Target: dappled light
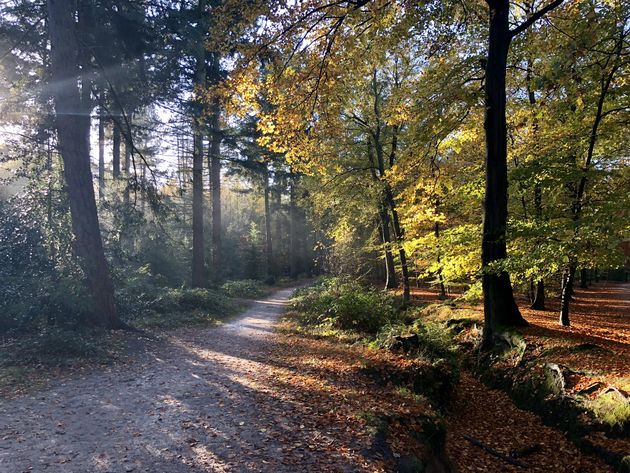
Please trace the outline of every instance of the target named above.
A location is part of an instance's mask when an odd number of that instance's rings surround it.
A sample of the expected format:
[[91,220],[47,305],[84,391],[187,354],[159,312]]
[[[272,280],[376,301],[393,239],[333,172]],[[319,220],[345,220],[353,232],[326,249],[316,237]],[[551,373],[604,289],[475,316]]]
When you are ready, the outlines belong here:
[[629,0],[333,0],[40,0],[1,0],[0,5],[0,473],[287,473],[630,472],[630,15]]

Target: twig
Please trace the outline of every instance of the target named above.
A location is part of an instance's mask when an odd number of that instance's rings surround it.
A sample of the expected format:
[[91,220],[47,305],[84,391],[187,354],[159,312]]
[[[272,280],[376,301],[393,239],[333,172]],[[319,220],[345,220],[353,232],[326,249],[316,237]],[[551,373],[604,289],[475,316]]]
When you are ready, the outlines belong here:
[[490,447],[486,445],[480,441],[472,437],[467,435],[463,435],[464,438],[472,443],[472,444],[481,448],[492,455],[503,460],[508,463],[519,467],[527,469],[528,466],[508,456],[501,453]]

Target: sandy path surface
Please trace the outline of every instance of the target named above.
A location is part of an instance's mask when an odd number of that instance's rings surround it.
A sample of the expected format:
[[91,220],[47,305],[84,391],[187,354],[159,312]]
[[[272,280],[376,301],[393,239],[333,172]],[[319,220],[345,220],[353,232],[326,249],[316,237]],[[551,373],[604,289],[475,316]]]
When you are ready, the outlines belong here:
[[[299,415],[289,401],[277,398],[269,387],[267,355],[273,347],[272,326],[293,290],[285,289],[264,300],[257,301],[235,321],[218,328],[191,328],[175,332],[165,341],[155,345],[140,362],[107,372],[94,373],[83,378],[58,383],[45,390],[17,399],[0,403],[0,473],[40,472],[87,473],[92,472],[151,472],[155,473],[209,471],[297,471],[296,466],[283,465],[279,460],[284,442],[280,440],[300,431]],[[304,459],[309,463],[317,461],[312,458]]]

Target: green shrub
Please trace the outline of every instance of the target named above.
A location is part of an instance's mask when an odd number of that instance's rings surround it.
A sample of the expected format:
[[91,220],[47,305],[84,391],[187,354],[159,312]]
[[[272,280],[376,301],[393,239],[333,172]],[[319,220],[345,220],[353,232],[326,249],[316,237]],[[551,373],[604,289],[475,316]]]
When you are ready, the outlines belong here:
[[236,298],[254,298],[261,297],[265,292],[262,284],[260,281],[249,279],[239,280],[229,281],[223,284],[221,288],[228,296]]
[[194,324],[212,322],[226,317],[234,313],[236,306],[223,292],[210,289],[201,289],[153,287],[149,285],[138,285],[118,292],[118,304],[122,317],[133,325],[141,327],[174,327],[187,324]]
[[371,334],[375,334],[383,327],[394,322],[398,317],[393,298],[384,292],[371,288],[365,287],[354,281],[349,281],[337,278],[325,278],[313,286],[296,291],[291,307],[296,311],[301,322],[308,325],[316,325],[344,330],[351,330]]

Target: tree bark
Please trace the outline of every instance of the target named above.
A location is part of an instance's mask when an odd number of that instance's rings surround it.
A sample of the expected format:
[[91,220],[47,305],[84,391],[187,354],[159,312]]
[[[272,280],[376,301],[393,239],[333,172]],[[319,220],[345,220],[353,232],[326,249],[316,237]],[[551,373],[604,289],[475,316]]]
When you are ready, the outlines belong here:
[[201,127],[196,119],[193,127],[194,131],[193,142],[193,164],[192,168],[193,192],[192,233],[193,231],[192,268],[192,287],[205,287],[206,283],[205,276],[204,232],[203,217],[203,209],[204,205],[203,192],[203,145]]
[[113,122],[113,137],[112,160],[112,175],[114,180],[120,179],[120,168],[121,146],[121,132],[119,126],[116,122]]
[[[195,97],[195,113],[193,119],[193,154],[192,177],[193,182],[192,223],[192,278],[191,282],[193,287],[206,287],[206,282],[203,212],[204,207],[203,190],[203,162],[204,158],[203,145],[203,106],[201,102],[201,97]],[[194,83],[197,88],[205,88],[207,75],[204,43],[203,40],[206,33],[205,28],[205,0],[199,0],[198,7],[198,16],[199,20],[198,31],[198,43],[196,44],[195,71]]]
[[560,324],[564,326],[570,326],[569,312],[571,296],[571,293],[573,289],[576,267],[572,265],[568,270],[565,277],[561,295],[561,311],[559,321]]
[[55,122],[58,135],[59,149],[64,165],[64,176],[69,199],[74,237],[74,247],[92,295],[90,324],[107,328],[120,328],[125,326],[117,317],[114,295],[114,290],[102,244],[91,172],[89,134],[90,130],[90,107],[82,98],[78,88],[79,72],[77,57],[79,46],[76,35],[75,14],[75,2],[70,0],[47,0],[49,23],[49,34],[51,45],[51,86],[55,107]]
[[297,241],[297,208],[296,177],[292,174],[290,182],[290,201],[289,205],[290,245],[289,258],[290,256],[290,278],[297,279],[299,272],[298,258]]
[[[391,250],[390,217],[388,212],[386,199],[381,198],[379,204],[379,211],[380,233],[385,259],[385,289],[392,289],[398,287],[393,256]],[[372,178],[376,181],[380,181],[379,176],[384,173],[384,166],[382,158],[382,151],[379,158],[377,151],[377,157],[374,156],[374,149],[379,141],[380,128],[378,126],[376,134],[371,137],[374,138],[375,144],[369,137],[367,141],[368,153],[368,157],[371,167],[371,172]],[[376,174],[377,165],[379,170],[379,175]]]
[[535,293],[533,301],[531,305],[531,309],[538,310],[545,310],[545,288],[543,280],[537,280],[535,287]]
[[221,134],[219,128],[219,115],[220,113],[218,103],[213,104],[213,110],[210,120],[210,125],[212,129],[210,140],[210,166],[211,178],[212,200],[212,254],[213,276],[216,282],[220,282],[223,278],[222,263],[222,223],[221,200],[221,167],[220,154]]
[[588,288],[588,272],[586,268],[581,268],[580,273],[580,288],[584,289]]
[[391,242],[392,242],[390,230],[390,218],[388,210],[383,206],[380,211],[379,214],[381,229],[381,239],[383,244],[385,257],[385,263],[386,275],[385,288],[390,289],[397,288],[398,286],[393,255],[391,251]]
[[267,276],[276,276],[275,266],[273,256],[272,232],[271,227],[272,229],[270,202],[269,175],[268,167],[265,164],[264,175],[264,200],[265,222],[265,248],[266,254]]
[[484,210],[482,246],[482,263],[483,271],[482,282],[484,297],[484,340],[483,345],[487,348],[493,345],[495,331],[505,326],[522,326],[528,324],[521,315],[514,299],[513,292],[508,273],[491,268],[492,264],[500,263],[507,257],[506,244],[507,207],[508,201],[506,99],[506,76],[507,58],[512,35],[509,29],[509,0],[504,0],[488,1],[490,8],[490,28],[485,80],[485,115],[484,126],[486,138],[486,186]]
[[99,200],[104,199],[105,183],[105,164],[104,159],[105,137],[105,121],[104,110],[99,106],[98,136],[98,170],[99,192]]

